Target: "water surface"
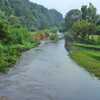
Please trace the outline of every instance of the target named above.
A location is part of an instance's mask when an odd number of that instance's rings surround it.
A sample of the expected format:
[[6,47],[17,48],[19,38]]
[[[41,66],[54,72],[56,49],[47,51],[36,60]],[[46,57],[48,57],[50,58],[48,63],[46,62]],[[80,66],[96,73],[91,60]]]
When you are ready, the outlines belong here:
[[8,74],[0,76],[0,96],[7,96],[8,98],[8,100],[100,100],[100,81],[91,76],[90,74],[80,67],[74,62],[72,61],[68,55],[68,52],[65,50],[64,45],[64,41],[62,40],[57,43],[53,44],[55,43],[42,44],[41,46],[34,49],[28,51],[24,53],[23,54],[19,61],[18,61],[16,65]]

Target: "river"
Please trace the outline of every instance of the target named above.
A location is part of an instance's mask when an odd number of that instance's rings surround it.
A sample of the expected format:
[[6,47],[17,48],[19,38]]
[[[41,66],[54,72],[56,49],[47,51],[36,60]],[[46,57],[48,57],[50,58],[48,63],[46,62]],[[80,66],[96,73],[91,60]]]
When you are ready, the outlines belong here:
[[65,50],[64,45],[64,40],[62,40],[57,43],[52,43],[42,44],[38,47],[34,49],[32,49],[22,54],[21,58],[20,59],[17,63],[14,68],[11,69],[8,73],[9,74],[1,75],[0,76],[0,96],[5,96],[9,99],[6,100],[100,100],[100,81],[91,75],[89,73],[79,66],[73,61],[72,61],[68,55],[68,52]]

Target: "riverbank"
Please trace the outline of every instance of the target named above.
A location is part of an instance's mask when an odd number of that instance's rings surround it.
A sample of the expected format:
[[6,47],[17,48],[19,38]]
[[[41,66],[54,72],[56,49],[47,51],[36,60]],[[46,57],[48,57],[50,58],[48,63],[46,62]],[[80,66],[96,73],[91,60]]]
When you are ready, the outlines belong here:
[[21,55],[22,52],[30,49],[35,47],[39,45],[39,42],[35,42],[31,43],[27,43],[22,45],[20,44],[15,44],[17,45],[11,44],[10,46],[8,45],[0,44],[0,72],[2,73],[6,73],[9,69],[10,68],[14,65]]
[[70,50],[70,54],[71,58],[75,61],[81,66],[86,69],[86,70],[92,74],[93,74],[99,78],[100,78],[100,51],[97,49],[100,49],[98,45],[97,46],[95,45],[89,45],[89,46],[85,44],[73,44],[73,45]]
[[[64,40],[62,40],[57,43],[52,43],[44,44],[38,47],[32,49],[22,54],[22,55],[17,63],[13,69],[14,70],[9,71],[9,73],[5,75],[0,75],[0,95],[3,96],[7,96],[8,98],[8,100],[51,100],[84,100],[100,100],[100,81],[91,76],[90,75],[90,74],[85,71],[72,61],[68,55],[68,52],[65,50],[64,45]],[[92,94],[91,92],[92,90]]]
[[[52,42],[56,42],[58,41],[58,37],[56,33],[57,32],[53,32],[49,30],[45,31],[44,30],[42,31],[34,32],[36,33],[28,32],[24,31],[23,33],[22,29],[20,32],[18,28],[17,30],[11,29],[13,30],[12,33],[15,34],[17,33],[15,32],[19,32],[16,34],[18,34],[17,36],[19,39],[20,40],[16,39],[17,38],[13,36],[13,40],[14,39],[14,37],[17,42],[15,43],[11,43],[5,44],[4,42],[0,42],[0,71],[1,73],[5,73],[8,72],[9,68],[11,68],[13,65],[14,67],[14,65],[21,55],[21,53],[32,48],[34,48],[38,46],[43,41],[51,40]],[[27,36],[25,35],[26,33],[27,35]],[[10,42],[12,42],[11,39]],[[24,35],[21,35],[22,34]]]

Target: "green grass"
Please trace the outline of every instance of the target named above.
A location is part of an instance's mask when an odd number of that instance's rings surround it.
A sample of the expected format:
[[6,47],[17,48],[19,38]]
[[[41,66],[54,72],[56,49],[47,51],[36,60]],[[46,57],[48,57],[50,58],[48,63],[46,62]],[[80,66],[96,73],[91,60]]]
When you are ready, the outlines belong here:
[[23,51],[28,50],[35,47],[40,43],[36,42],[32,42],[34,43],[28,42],[24,43],[23,45],[21,44],[12,44],[9,46],[10,45],[5,45],[0,43],[0,73],[6,73],[9,69],[10,68],[15,64],[17,60],[20,56],[22,52]]
[[3,45],[1,47],[1,43],[0,45],[0,72],[4,73],[8,71],[8,70],[12,65],[16,63],[16,61],[20,55],[21,54],[17,49],[13,48],[11,47],[13,46],[9,46]]
[[100,50],[100,45],[95,45],[87,44],[75,43],[74,42],[74,46],[80,47],[88,49],[96,50]]
[[83,67],[89,72],[100,78],[100,51],[92,50],[91,50],[84,48],[84,45],[82,49],[82,44],[80,48],[78,45],[78,47],[74,45],[71,50],[71,53],[70,54],[72,58],[73,59],[81,66]]

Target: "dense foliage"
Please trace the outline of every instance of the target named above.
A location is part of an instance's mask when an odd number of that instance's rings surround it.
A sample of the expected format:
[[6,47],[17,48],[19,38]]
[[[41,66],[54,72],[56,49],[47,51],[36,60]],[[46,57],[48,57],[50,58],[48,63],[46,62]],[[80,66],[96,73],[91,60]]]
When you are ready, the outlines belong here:
[[65,30],[68,30],[66,31],[70,30],[74,22],[75,22],[81,19],[81,11],[77,9],[73,9],[71,10],[66,14],[65,19]]
[[100,22],[99,24],[100,20],[100,15],[97,14],[97,11],[93,4],[90,3],[89,6],[85,5],[84,4],[81,8],[81,10],[75,9],[72,10],[67,13],[65,19],[65,26],[67,31],[70,30],[72,31],[68,33],[72,35],[73,35],[75,40],[80,40],[84,42],[90,43],[94,43],[95,41],[94,42],[95,38],[94,40],[95,35],[99,35],[98,36],[99,39],[100,31]]
[[[60,27],[60,24],[63,20],[62,14],[53,9],[50,10],[40,5],[33,3],[28,0],[0,0],[0,72],[6,72],[9,68],[10,67],[15,63],[17,59],[21,54],[22,51],[29,49],[38,45],[39,44],[41,39],[43,38],[47,38],[49,32],[51,33],[52,32],[51,36],[50,34],[50,39],[56,39],[57,36],[55,35],[57,30],[56,31],[57,27]],[[33,30],[34,31],[36,31],[36,33],[35,37],[39,39],[37,39],[33,38],[34,34]],[[48,31],[43,29],[46,29],[51,30],[53,31]],[[43,30],[45,30],[44,31],[40,31],[39,29]],[[52,34],[55,33],[54,35]],[[38,32],[39,31],[41,32]],[[53,32],[54,31],[56,32]]]
[[0,72],[6,72],[9,68],[10,67],[14,64],[15,64],[15,63],[17,59],[21,54],[22,51],[28,49],[29,49],[39,44],[38,43],[37,41],[33,41],[32,39],[32,35],[30,34],[26,28],[22,27],[19,28],[11,26],[5,22],[1,20],[0,21]]
[[30,0],[0,0],[0,14],[2,10],[3,14],[2,12],[2,17],[4,12],[6,16],[6,18],[11,25],[13,25],[17,26],[21,25],[28,28],[28,29],[33,31],[37,29],[41,29],[46,28],[52,26],[59,25],[63,20],[62,14],[61,14],[55,10],[53,9],[50,10],[42,6],[29,1]]
[[77,21],[77,22],[73,24],[72,28],[74,32],[73,32],[75,37],[78,38],[80,38],[84,40],[85,39],[89,39],[89,35],[91,35],[95,34],[96,29],[96,25],[92,23],[88,22],[84,20],[80,20],[82,21]]
[[93,4],[90,3],[89,6],[85,5],[82,6],[80,10],[72,10],[67,13],[65,19],[65,26],[67,31],[65,35],[66,45],[65,45],[66,47],[69,51],[71,57],[81,66],[82,66],[90,72],[96,76],[100,78],[100,15],[96,13],[98,12],[97,11]]

